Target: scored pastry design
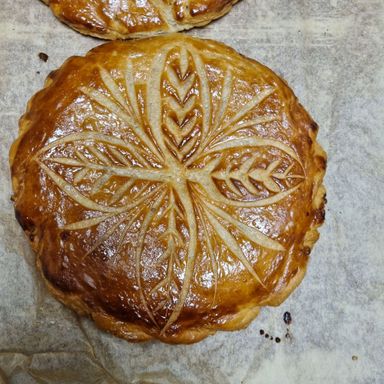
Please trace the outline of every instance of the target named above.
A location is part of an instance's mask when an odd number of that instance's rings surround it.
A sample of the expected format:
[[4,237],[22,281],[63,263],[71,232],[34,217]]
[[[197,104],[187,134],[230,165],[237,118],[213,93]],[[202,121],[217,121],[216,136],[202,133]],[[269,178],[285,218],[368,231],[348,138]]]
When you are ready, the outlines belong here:
[[140,37],[162,33],[179,31],[188,29],[198,26],[202,26],[226,14],[238,0],[142,0],[138,1],[130,0],[111,0],[107,1],[101,0],[41,0],[49,5],[56,17],[76,30],[82,33],[105,39],[122,39],[134,37]]
[[[90,314],[100,326],[130,340],[143,340],[154,337],[170,342],[194,342],[218,330],[242,328],[256,315],[259,306],[279,303],[301,279],[310,249],[317,238],[316,228],[323,220],[324,191],[321,183],[325,166],[325,155],[315,140],[315,125],[295,99],[290,90],[268,69],[239,55],[221,44],[179,36],[171,36],[132,43],[112,43],[96,49],[85,57],[71,59],[47,81],[47,88],[35,97],[21,123],[22,135],[14,145],[11,156],[17,215],[38,253],[39,265],[52,291],[58,298],[78,311]],[[32,192],[40,196],[41,204],[31,208],[29,199]],[[48,104],[47,120],[38,120],[45,100]],[[41,209],[42,204],[49,204],[43,220]],[[32,141],[32,149],[26,146],[27,139]],[[42,129],[43,138],[35,136]],[[66,94],[61,102],[57,95]]]

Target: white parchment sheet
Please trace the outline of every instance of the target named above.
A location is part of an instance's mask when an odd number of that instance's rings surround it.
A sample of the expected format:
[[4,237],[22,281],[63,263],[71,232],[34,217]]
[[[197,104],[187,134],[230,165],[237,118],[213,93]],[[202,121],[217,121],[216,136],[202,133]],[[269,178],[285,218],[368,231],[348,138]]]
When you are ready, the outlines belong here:
[[[384,0],[241,0],[230,14],[202,29],[195,29],[190,34],[219,40],[272,68],[286,79],[320,126],[319,140],[330,155],[326,180],[328,199],[326,223],[321,231],[321,238],[312,253],[307,275],[302,284],[280,308],[265,308],[248,329],[239,332],[218,334],[192,346],[170,346],[155,342],[131,344],[98,330],[89,320],[79,318],[48,295],[34,268],[34,257],[13,212],[8,161],[9,147],[17,135],[19,116],[23,113],[28,99],[42,87],[46,75],[70,56],[84,54],[102,41],[80,35],[58,22],[43,3],[37,0],[2,0],[0,6],[0,348],[0,383],[82,383],[241,384],[384,384],[384,79]],[[288,337],[283,315],[287,310],[293,315]],[[260,329],[282,340],[278,343],[260,335]],[[49,55],[45,63],[37,56],[41,51]]]

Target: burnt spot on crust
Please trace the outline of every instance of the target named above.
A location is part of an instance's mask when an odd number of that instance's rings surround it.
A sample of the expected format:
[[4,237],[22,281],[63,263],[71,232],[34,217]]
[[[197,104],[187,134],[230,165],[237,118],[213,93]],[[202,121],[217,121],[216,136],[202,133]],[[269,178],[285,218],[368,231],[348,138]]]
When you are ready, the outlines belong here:
[[326,170],[327,164],[327,159],[325,157],[321,156],[316,156],[316,161],[318,165],[321,170]]
[[324,205],[326,205],[323,203],[321,208],[315,210],[314,218],[314,222],[318,224],[322,224],[325,220],[326,212],[325,214],[325,209]]
[[324,193],[321,204],[319,208],[315,210],[314,217],[314,222],[318,224],[323,224],[325,220],[326,214],[325,207],[327,203],[327,197],[326,193]]
[[70,235],[69,231],[64,230],[64,231],[61,232],[60,235],[61,240],[66,241],[69,239]]
[[[71,273],[67,271],[61,266],[54,265],[50,267],[49,264],[42,263],[42,271],[44,276],[55,288],[60,290],[65,293],[73,293],[78,292],[79,288],[78,284],[70,274]],[[55,268],[57,271],[50,271]]]
[[303,248],[303,252],[305,256],[309,256],[311,252],[311,248],[307,246]]
[[[84,300],[89,307],[95,307],[100,306],[104,312],[118,320],[127,323],[132,323],[143,326],[148,327],[153,327],[152,322],[146,318],[145,313],[142,309],[136,306],[128,299],[122,301],[116,297],[114,297],[112,296],[99,298],[91,297],[84,298]],[[131,309],[135,306],[135,310]]]
[[17,209],[15,209],[15,215],[16,219],[24,231],[28,233],[33,233],[35,230],[35,225],[32,219],[26,216],[22,215],[20,211]]
[[310,125],[310,129],[315,133],[317,133],[319,129],[319,125],[314,121],[312,121]]
[[50,72],[47,77],[47,80],[54,80],[55,77],[58,72],[57,70],[54,70]]

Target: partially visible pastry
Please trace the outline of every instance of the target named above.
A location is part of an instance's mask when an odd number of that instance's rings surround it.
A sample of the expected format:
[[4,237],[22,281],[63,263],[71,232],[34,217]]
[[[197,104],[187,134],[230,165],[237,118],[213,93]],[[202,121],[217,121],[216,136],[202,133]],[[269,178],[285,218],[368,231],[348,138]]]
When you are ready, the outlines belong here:
[[79,313],[91,316],[98,326],[130,341],[141,341],[155,338],[170,343],[190,343],[198,341],[219,330],[235,330],[247,326],[262,306],[279,305],[302,280],[311,250],[318,237],[317,229],[324,219],[325,192],[322,184],[327,156],[316,141],[317,125],[299,103],[287,84],[265,66],[244,57],[222,44],[176,35],[126,42],[113,42],[94,49],[85,57],[73,57],[48,78],[45,88],[34,96],[20,122],[20,134],[10,152],[16,216],[37,254],[37,264],[49,289],[59,300]]
[[84,34],[110,40],[149,36],[162,33],[174,32],[188,29],[198,26],[203,26],[227,13],[238,0],[116,0],[43,0],[51,9],[55,16],[74,29]]

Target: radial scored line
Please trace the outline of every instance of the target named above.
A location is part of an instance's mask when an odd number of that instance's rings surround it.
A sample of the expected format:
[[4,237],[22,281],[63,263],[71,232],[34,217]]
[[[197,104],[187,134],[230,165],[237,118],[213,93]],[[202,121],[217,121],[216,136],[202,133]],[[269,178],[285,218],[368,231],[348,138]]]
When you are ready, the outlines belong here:
[[223,210],[208,202],[206,202],[206,206],[208,207],[210,211],[214,213],[218,216],[225,220],[230,224],[237,228],[244,235],[251,241],[255,243],[260,245],[265,248],[277,251],[285,251],[285,249],[280,243],[275,240],[270,239],[269,237],[265,235],[257,229],[251,227],[235,219],[229,214]]
[[169,328],[178,318],[182,310],[189,291],[194,270],[197,244],[197,235],[198,237],[196,217],[190,193],[186,182],[174,186],[175,190],[178,195],[180,200],[184,206],[184,209],[186,213],[186,218],[189,228],[189,238],[188,253],[183,284],[179,295],[179,299],[171,315],[161,332],[163,336]]
[[139,290],[140,299],[143,305],[146,312],[153,323],[158,328],[158,324],[148,306],[147,302],[144,295],[141,279],[141,258],[144,246],[145,239],[147,231],[153,218],[157,213],[158,208],[159,208],[164,197],[167,191],[163,191],[158,197],[153,204],[150,209],[147,213],[142,224],[139,235],[139,243],[136,249],[135,255],[135,259],[136,279]]
[[216,232],[225,244],[226,246],[240,261],[257,282],[264,286],[264,285],[261,279],[257,274],[254,269],[252,265],[245,256],[233,235],[209,212],[206,212],[209,221],[214,228]]
[[153,90],[153,98],[148,97],[147,101],[148,119],[153,136],[163,154],[165,161],[173,156],[171,152],[168,149],[165,143],[161,127],[162,127],[162,102],[160,93],[161,87],[161,75],[164,68],[169,49],[158,54],[153,62],[151,74],[148,80],[147,86],[147,90]]

